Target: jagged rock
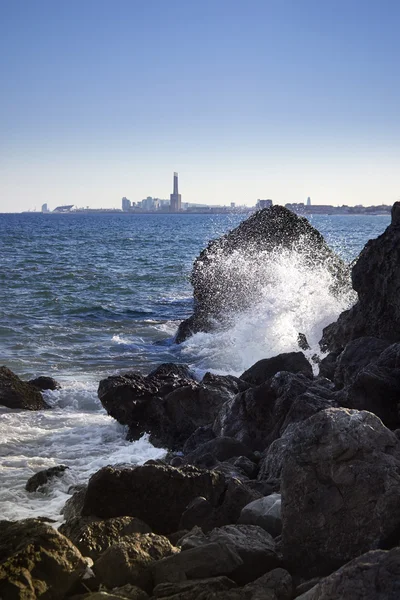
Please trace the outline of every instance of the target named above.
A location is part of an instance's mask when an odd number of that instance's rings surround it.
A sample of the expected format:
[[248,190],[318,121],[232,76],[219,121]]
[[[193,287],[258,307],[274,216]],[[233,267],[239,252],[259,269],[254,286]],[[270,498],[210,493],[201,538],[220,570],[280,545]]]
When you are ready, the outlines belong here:
[[178,553],[180,549],[174,548],[166,537],[150,533],[148,534],[132,534],[129,538],[107,548],[99,558],[94,562],[93,570],[103,584],[110,589],[128,584],[134,585],[151,594],[153,586],[151,567],[157,561]]
[[92,515],[104,518],[120,516],[134,516],[141,519],[151,527],[154,532],[165,534],[172,533],[178,530],[181,516],[190,502],[198,496],[203,496],[210,501],[213,506],[217,506],[226,488],[225,480],[223,476],[215,472],[202,470],[189,466],[175,468],[167,465],[148,464],[132,468],[120,468],[104,467],[90,478],[82,512],[84,516]]
[[212,425],[208,425],[197,428],[188,438],[183,446],[182,451],[184,455],[190,454],[192,452],[199,446],[216,438],[216,436],[213,430]]
[[274,537],[280,535],[282,530],[281,507],[281,498],[280,494],[275,493],[268,496],[255,500],[244,507],[241,512],[238,523],[256,525],[262,528]]
[[240,376],[240,379],[256,386],[263,384],[269,379],[281,371],[286,371],[292,373],[301,373],[313,379],[313,373],[311,365],[302,352],[291,352],[277,355],[271,358],[263,359],[257,362]]
[[361,410],[367,410],[377,415],[389,429],[395,429],[400,427],[400,343],[388,347],[372,362],[360,370],[356,375],[353,381],[346,391],[341,403],[346,407]]
[[47,376],[40,376],[36,378],[28,381],[28,385],[29,384],[33,386],[39,390],[50,390],[55,391],[53,390],[61,389],[61,385],[57,381],[51,377]]
[[37,598],[63,598],[85,572],[87,565],[80,553],[67,538],[60,534],[52,527],[36,519],[27,519],[20,521],[0,521],[0,597],[9,600],[33,600]]
[[293,596],[293,585],[292,578],[289,572],[281,568],[276,568],[250,583],[244,586],[243,590],[245,594],[245,598],[250,598],[253,600],[292,600]]
[[400,459],[397,437],[386,428],[376,416],[368,412],[343,409],[328,409],[313,416],[295,428],[284,461],[282,472],[282,542],[284,559],[291,568],[301,573],[303,577],[321,575],[331,572],[356,556],[376,547],[400,526]]
[[334,376],[334,383],[338,389],[351,384],[358,373],[366,367],[375,362],[386,348],[390,345],[387,341],[372,337],[362,337],[348,343],[342,353],[338,356]]
[[149,600],[149,597],[147,593],[136,586],[130,585],[126,585],[118,588],[115,588],[111,591],[99,591],[92,593],[86,594],[77,598],[75,596],[70,600]]
[[180,529],[189,529],[195,526],[201,526],[204,531],[209,531],[214,528],[229,524],[236,523],[243,507],[252,501],[260,497],[261,493],[251,488],[247,484],[236,479],[229,479],[218,506],[212,506],[211,503],[204,499],[196,498],[187,508],[183,513],[181,519],[179,526]]
[[51,479],[55,477],[61,477],[64,473],[69,467],[62,465],[57,466],[53,467],[40,471],[28,479],[25,487],[26,491],[30,492],[34,492],[41,486],[45,485]]
[[336,368],[336,362],[340,352],[329,352],[323,359],[319,361],[319,375],[332,381],[333,381]]
[[226,576],[220,576],[211,578],[190,580],[172,583],[162,583],[156,586],[153,591],[153,598],[163,598],[173,596],[175,600],[197,600],[200,593],[211,593],[226,590],[230,590],[237,587],[237,584]]
[[275,491],[280,489],[282,469],[287,455],[291,450],[291,445],[293,436],[299,425],[294,424],[286,429],[282,436],[273,442],[265,452],[261,461],[260,462],[260,469],[257,477],[259,481],[263,481],[270,485]]
[[336,404],[335,398],[331,391],[319,381],[314,382],[304,375],[280,372],[263,384],[259,386],[238,394],[223,405],[214,424],[214,432],[219,436],[227,436],[232,437],[244,443],[252,450],[264,450],[276,439],[280,437],[291,423],[303,420],[318,411]]
[[394,342],[400,341],[400,277],[398,266],[400,259],[400,224],[397,216],[399,211],[400,203],[396,202],[392,209],[392,221],[388,228],[377,238],[367,242],[352,270],[352,284],[354,289],[358,294],[358,301],[351,309],[343,312],[335,323],[331,324],[323,330],[323,336],[320,343],[322,348],[337,352],[342,350],[348,342],[360,337],[371,336]]
[[134,517],[117,517],[104,520],[96,520],[86,521],[81,518],[75,518],[60,526],[59,531],[69,539],[80,551],[83,556],[88,556],[95,561],[108,547],[121,541],[129,541],[133,534],[138,534],[152,533],[150,527],[140,520]]
[[3,365],[0,369],[0,405],[13,409],[39,410],[51,408],[43,399],[42,395],[35,386],[23,381],[9,369]]
[[297,597],[297,600],[341,600],[345,599],[364,600],[397,600],[399,596],[400,558],[400,548],[396,548],[388,552],[380,550],[371,551],[353,560],[329,576],[323,579],[315,586],[303,594]]
[[[199,446],[192,452],[186,455],[184,458],[185,463],[207,467],[213,466],[218,461],[225,461],[233,457],[238,457],[240,456],[249,457],[253,456],[252,451],[240,441],[230,437],[218,437]],[[214,462],[211,466],[209,463],[209,456],[211,456]]]
[[275,548],[275,543],[271,535],[260,527],[253,525],[248,525],[240,524],[238,525],[229,525],[219,528],[215,528],[206,535],[202,535],[196,531],[192,541],[190,532],[181,542],[182,554],[188,549],[198,548],[213,542],[223,544],[233,549],[242,559],[243,563],[230,573],[230,577],[240,585],[253,581],[268,571],[278,566],[279,560]]
[[173,450],[180,450],[186,441],[198,428],[212,424],[222,404],[243,388],[235,377],[206,376],[200,384],[190,377],[186,367],[167,364],[145,377],[134,373],[110,377],[100,382],[98,395],[107,412],[122,424],[129,426],[128,439],[137,439],[144,433],[150,433],[150,441],[156,446],[169,448]]
[[253,271],[264,268],[266,263],[275,261],[276,254],[284,250],[294,250],[301,255],[306,263],[311,265],[322,264],[328,268],[333,276],[335,283],[342,284],[348,280],[347,269],[344,264],[327,245],[322,236],[305,218],[299,217],[281,205],[259,211],[241,223],[238,227],[218,239],[213,241],[203,250],[195,261],[191,276],[195,305],[194,314],[180,325],[176,338],[178,344],[195,332],[212,330],[217,324],[223,322],[227,314],[248,308],[259,299],[262,286],[262,277],[245,278],[238,273],[238,265],[245,255],[247,270],[250,262]]
[[223,575],[229,575],[242,565],[243,561],[230,545],[223,543],[212,542],[196,547],[163,559],[155,563],[152,568],[155,587],[162,583],[174,583],[190,579],[208,578]]
[[67,522],[73,519],[81,517],[84,502],[87,489],[87,485],[77,485],[71,487],[68,491],[68,493],[72,493],[72,496],[66,502],[64,506],[61,511],[61,515],[62,513],[66,522]]

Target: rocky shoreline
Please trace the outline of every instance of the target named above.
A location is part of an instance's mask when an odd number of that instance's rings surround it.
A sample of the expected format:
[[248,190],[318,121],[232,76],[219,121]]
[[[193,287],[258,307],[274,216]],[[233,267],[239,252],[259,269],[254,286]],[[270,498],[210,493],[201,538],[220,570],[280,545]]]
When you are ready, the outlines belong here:
[[[107,466],[93,475],[86,486],[78,487],[63,509],[64,522],[57,532],[45,518],[0,522],[0,598],[28,600],[65,598],[103,600],[162,598],[166,600],[287,600],[396,599],[400,597],[400,344],[398,321],[400,313],[400,274],[397,257],[400,246],[400,203],[393,205],[392,222],[384,234],[366,246],[352,272],[352,280],[359,297],[356,305],[325,330],[320,344],[331,352],[320,362],[318,376],[303,352],[292,352],[259,361],[239,377],[208,374],[199,382],[185,365],[163,364],[146,376],[131,372],[101,380],[97,394],[107,413],[127,427],[129,439],[134,440],[148,433],[153,444],[168,450],[164,460],[149,461],[142,466]],[[48,408],[37,388],[58,384],[54,381],[24,382],[3,366],[0,370],[0,404],[19,409],[42,410]],[[314,235],[300,219],[279,209],[275,217],[287,233],[284,244],[294,244],[298,233],[312,240]],[[235,252],[245,239],[262,239],[269,208],[233,236]],[[222,304],[213,305],[210,293],[201,309],[184,329],[187,336],[194,322],[211,325]],[[27,490],[34,491],[52,477],[63,477],[64,465],[37,474],[27,482]],[[345,280],[345,269],[331,256],[336,280]],[[327,260],[324,242],[319,240],[315,252],[318,260]],[[234,288],[226,286],[228,297]],[[302,348],[307,341],[300,335]]]

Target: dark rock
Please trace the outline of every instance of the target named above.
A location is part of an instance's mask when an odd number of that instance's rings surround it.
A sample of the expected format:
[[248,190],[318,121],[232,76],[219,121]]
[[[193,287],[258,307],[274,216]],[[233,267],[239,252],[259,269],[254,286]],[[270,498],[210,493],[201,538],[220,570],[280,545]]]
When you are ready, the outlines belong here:
[[286,371],[292,373],[301,373],[312,379],[313,374],[311,365],[302,352],[292,352],[290,353],[285,353],[269,358],[260,360],[241,375],[241,379],[253,385],[259,386],[281,371]]
[[76,518],[60,526],[59,531],[69,539],[79,550],[83,556],[88,556],[95,561],[108,547],[121,541],[125,541],[129,543],[132,535],[151,533],[150,527],[140,520],[134,517],[118,517],[105,520],[94,519],[90,521],[86,521],[81,518]]
[[179,525],[181,529],[191,530],[194,526],[203,524],[210,519],[214,512],[214,508],[210,502],[204,497],[197,497],[191,502],[183,513]]
[[197,447],[206,443],[216,438],[216,436],[211,425],[201,427],[197,428],[188,438],[183,446],[182,450],[184,455],[187,455],[194,451]]
[[153,574],[155,586],[165,582],[174,583],[190,579],[194,579],[207,578],[224,575],[229,575],[242,565],[243,561],[230,545],[223,543],[214,542],[205,544],[166,558],[156,562],[153,566]]
[[233,457],[243,456],[248,457],[252,456],[252,451],[241,442],[233,438],[227,437],[218,437],[199,446],[194,450],[183,458],[186,463],[198,466],[211,466],[204,463],[208,462],[207,457],[210,454],[215,461],[225,461]]
[[307,265],[325,265],[333,275],[333,284],[342,284],[348,280],[347,269],[344,264],[329,248],[321,235],[305,218],[299,217],[282,206],[274,206],[255,213],[232,231],[218,239],[211,242],[200,254],[194,264],[191,276],[195,305],[194,315],[180,325],[176,339],[179,343],[197,331],[209,331],[225,321],[227,315],[247,308],[258,301],[263,284],[262,278],[254,277],[245,279],[238,275],[238,256],[245,256],[252,270],[258,269],[269,261],[273,264],[277,252],[283,250],[294,250],[301,255]]
[[332,381],[333,381],[336,368],[336,362],[340,352],[329,352],[319,363],[319,375]]
[[40,376],[27,382],[39,390],[52,390],[52,391],[56,390],[61,389],[61,385],[57,381],[51,377],[47,376]]
[[228,462],[230,462],[234,468],[247,478],[252,479],[257,477],[258,471],[258,464],[254,462],[249,458],[245,456],[241,456],[230,459]]
[[238,523],[256,525],[262,528],[274,537],[280,535],[282,530],[281,507],[281,498],[280,494],[274,493],[274,494],[255,500],[244,507],[241,512]]
[[190,502],[199,496],[204,496],[214,506],[219,504],[221,496],[225,491],[226,486],[224,477],[216,472],[200,470],[194,467],[186,466],[178,469],[165,465],[146,465],[128,469],[121,469],[109,467],[105,467],[90,478],[82,513],[87,516],[92,515],[104,518],[120,516],[135,516],[141,519],[146,523],[157,533],[168,534],[178,530],[181,516]]
[[57,532],[54,528],[35,519],[28,519],[20,521],[0,521],[0,596],[3,600],[46,598],[52,599],[63,598],[85,572],[87,565],[80,553],[69,540]]
[[372,413],[341,409],[329,409],[318,413],[295,428],[285,458],[282,473],[282,541],[284,558],[288,565],[304,577],[322,575],[329,573],[363,552],[379,547],[379,542],[400,526],[400,460],[397,437]]
[[[169,365],[163,365],[146,377],[132,373],[110,377],[100,382],[98,393],[100,399],[107,412],[121,423],[129,426],[128,439],[137,439],[144,433],[150,433],[150,441],[157,446],[180,450],[188,438],[200,427],[204,427],[212,424],[222,404],[229,399],[241,389],[236,378],[211,376],[204,378],[201,384],[187,377],[187,368]],[[168,369],[172,371],[168,376]]]
[[397,220],[398,205],[393,208],[392,222],[382,235],[377,238],[367,242],[352,270],[352,284],[354,289],[358,294],[358,301],[351,309],[342,313],[336,321],[324,329],[321,343],[322,348],[337,352],[342,350],[349,341],[362,337],[371,336],[394,342],[400,341],[400,276],[398,266],[400,259],[400,229]]
[[302,594],[310,590],[320,582],[322,578],[320,577],[314,577],[316,578],[309,579],[303,582],[296,586],[294,597],[296,598]]
[[154,598],[163,598],[172,596],[177,600],[197,600],[200,593],[207,593],[211,594],[215,592],[232,589],[237,587],[237,584],[226,576],[219,576],[210,578],[194,580],[190,580],[172,583],[161,583],[154,588],[153,594]]
[[334,383],[339,389],[352,383],[356,375],[367,366],[375,362],[386,348],[390,345],[387,341],[372,337],[362,337],[348,343],[343,351],[339,356],[337,360],[334,376]]
[[69,467],[62,465],[57,466],[53,467],[40,471],[28,479],[25,487],[26,491],[30,492],[34,492],[41,486],[45,485],[51,479],[55,477],[61,477],[64,473]]
[[347,389],[341,402],[343,406],[360,410],[367,410],[377,415],[389,429],[395,429],[400,427],[400,414],[399,410],[400,396],[400,343],[391,345],[382,352],[379,357],[358,372],[354,380]]
[[341,600],[345,599],[380,600],[398,600],[400,593],[400,548],[396,548],[388,552],[376,550],[364,554],[353,560],[329,576],[323,579],[308,591],[297,597],[297,600]]
[[254,600],[292,600],[293,596],[293,585],[292,578],[289,572],[281,568],[276,568],[257,579],[253,582],[246,585],[243,589],[246,598],[250,597]]
[[[257,387],[248,390],[237,395],[223,405],[214,424],[214,432],[219,436],[226,436],[235,438],[243,443],[253,450],[264,450],[284,432],[283,425],[288,426],[287,416],[289,411],[296,399],[307,391],[313,383],[309,378],[302,374],[293,374],[285,372],[280,372],[265,383]],[[326,396],[329,392],[325,389],[322,393]]]
[[215,528],[206,535],[201,536],[196,531],[193,545],[190,536],[190,532],[184,539],[182,545],[182,552],[184,555],[186,548],[201,547],[213,542],[232,548],[240,557],[244,563],[231,572],[230,577],[240,585],[244,585],[256,579],[268,571],[278,566],[279,560],[275,550],[275,544],[272,536],[263,529],[257,526],[240,524],[241,525],[229,525],[219,528]]
[[103,584],[110,589],[128,584],[134,585],[151,594],[153,586],[151,568],[155,562],[180,552],[177,548],[173,547],[166,537],[150,533],[148,534],[131,534],[129,541],[125,540],[111,546],[95,561],[93,569]]
[[0,369],[0,405],[13,409],[40,410],[50,408],[43,398],[41,394],[36,387],[28,383],[24,382],[7,367],[3,366]]
[[65,521],[67,522],[82,515],[82,510],[84,502],[87,489],[87,485],[77,485],[69,489],[67,493],[74,493],[66,502],[64,506],[61,511],[64,516]]

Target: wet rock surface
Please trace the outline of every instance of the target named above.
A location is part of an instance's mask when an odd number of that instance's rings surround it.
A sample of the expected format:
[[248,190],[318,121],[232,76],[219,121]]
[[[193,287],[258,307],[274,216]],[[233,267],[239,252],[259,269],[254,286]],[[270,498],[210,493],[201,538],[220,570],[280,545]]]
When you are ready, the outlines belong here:
[[383,234],[377,238],[369,241],[360,254],[352,270],[352,285],[358,296],[358,301],[351,309],[342,313],[336,321],[324,329],[321,344],[323,348],[335,352],[340,351],[352,340],[363,337],[371,336],[392,342],[400,342],[400,273],[398,267],[400,259],[400,225],[398,216],[400,203],[396,201],[392,210],[392,222]]
[[68,467],[63,465],[59,465],[45,470],[40,471],[28,479],[25,488],[28,492],[33,492],[50,481],[56,477],[62,477]]
[[46,409],[50,408],[43,398],[37,387],[29,383],[23,381],[9,369],[3,365],[0,369],[0,405],[13,409],[38,410]]
[[281,206],[274,206],[260,211],[243,221],[239,226],[220,238],[209,243],[195,260],[191,276],[195,306],[194,314],[180,325],[176,338],[178,344],[197,331],[209,331],[215,328],[215,323],[221,323],[228,312],[241,310],[255,303],[261,292],[256,279],[244,281],[237,276],[237,266],[241,256],[245,256],[257,266],[261,262],[274,261],[276,252],[284,250],[296,250],[310,265],[323,264],[328,267],[337,283],[344,286],[348,279],[347,267],[326,244],[322,235],[304,218]]

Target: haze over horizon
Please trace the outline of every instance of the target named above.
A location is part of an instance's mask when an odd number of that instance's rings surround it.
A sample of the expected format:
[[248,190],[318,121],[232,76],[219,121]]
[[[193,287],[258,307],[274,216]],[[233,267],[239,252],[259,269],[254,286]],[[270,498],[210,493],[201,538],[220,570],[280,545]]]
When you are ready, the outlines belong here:
[[305,202],[310,195],[314,204],[390,204],[399,199],[398,165],[400,158],[400,84],[398,78],[400,4],[393,0],[248,0],[204,0],[200,3],[183,1],[95,0],[56,2],[48,0],[3,0],[0,5],[0,39],[3,89],[0,99],[0,212],[19,212],[48,203],[51,208],[63,203],[96,208],[120,207],[122,195],[136,202],[147,196],[167,198],[172,190],[172,171],[179,171],[182,202],[218,204],[255,204],[257,198],[272,198],[274,203]]

